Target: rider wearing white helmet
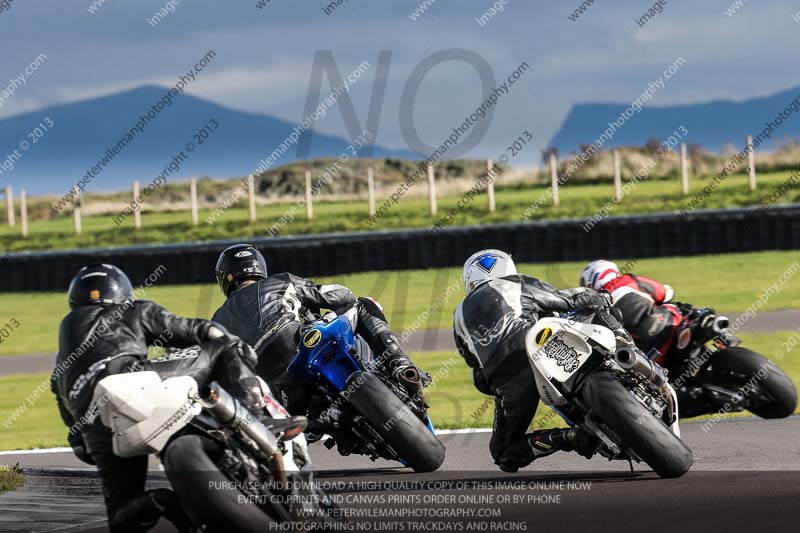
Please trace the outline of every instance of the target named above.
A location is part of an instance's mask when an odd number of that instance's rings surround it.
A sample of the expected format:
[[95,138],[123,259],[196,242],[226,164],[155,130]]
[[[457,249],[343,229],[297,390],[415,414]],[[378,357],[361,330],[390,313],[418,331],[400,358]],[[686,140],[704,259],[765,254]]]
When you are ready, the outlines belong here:
[[510,255],[500,250],[489,249],[474,253],[464,264],[463,279],[467,295],[454,313],[454,336],[459,352],[473,371],[473,380],[476,388],[485,394],[495,396],[495,417],[489,451],[501,470],[512,472],[531,463],[534,459],[559,451],[575,451],[588,458],[595,452],[596,440],[579,429],[562,429],[540,430],[526,433],[538,407],[539,396],[533,373],[528,361],[524,338],[527,331],[541,316],[583,308],[595,308],[614,329],[621,326],[616,320],[602,311],[611,305],[607,297],[589,289],[560,290],[535,278],[519,274]]
[[[610,292],[614,306],[621,314],[624,326],[631,334],[639,348],[646,352],[656,348],[662,354],[667,353],[674,341],[675,334],[682,320],[681,314],[676,306],[669,304],[675,294],[671,286],[662,284],[650,278],[622,272],[615,263],[605,260],[597,260],[588,264],[580,274],[580,286]],[[660,364],[664,363],[663,355],[655,360]]]

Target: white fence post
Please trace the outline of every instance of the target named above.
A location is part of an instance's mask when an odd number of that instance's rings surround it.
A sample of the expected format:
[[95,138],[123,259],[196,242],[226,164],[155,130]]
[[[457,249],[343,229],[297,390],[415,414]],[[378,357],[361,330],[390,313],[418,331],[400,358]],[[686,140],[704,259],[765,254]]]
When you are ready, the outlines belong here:
[[[74,190],[73,219],[73,227],[75,235],[80,235],[82,231],[81,211],[82,199],[81,192],[76,185],[73,190]],[[138,182],[135,182],[137,187],[138,189]],[[138,214],[138,209],[134,212]]]
[[7,219],[9,226],[15,226],[15,215],[14,206],[12,186],[8,185],[5,188],[6,203],[7,209]]
[[614,197],[616,201],[620,201],[622,198],[621,171],[621,161],[620,154],[618,149],[614,149],[613,152],[614,178]]
[[689,185],[688,162],[688,152],[686,143],[681,143],[680,146],[681,172],[682,193],[685,195],[689,195]]
[[[141,214],[141,205],[138,205],[134,212],[134,225],[136,231],[141,231],[142,227]],[[133,202],[138,204],[138,199],[140,195],[140,186],[138,180],[134,180],[133,185]]]
[[256,211],[255,194],[255,190],[254,186],[255,176],[252,174],[247,177],[248,191],[248,208],[249,210],[248,219],[250,223],[254,223],[257,218]]
[[22,189],[20,192],[20,205],[21,233],[23,237],[28,237],[28,224],[27,201],[27,197],[26,190]]
[[191,211],[192,225],[197,226],[199,222],[198,209],[197,182],[197,178],[192,178],[190,185],[190,193]]
[[487,185],[488,207],[489,212],[492,213],[496,211],[495,197],[494,190],[494,178],[491,174],[493,167],[493,162],[490,158],[487,162],[487,176],[488,180]]
[[306,219],[309,221],[313,220],[313,200],[311,180],[311,172],[307,169],[305,172],[305,192],[306,214]]
[[550,158],[551,183],[553,199],[553,205],[557,208],[560,204],[560,202],[558,186],[557,161],[555,154],[551,153]]
[[374,175],[373,167],[371,165],[367,170],[368,191],[368,195],[369,211],[370,216],[376,216],[375,194]]
[[429,164],[427,168],[427,173],[429,189],[429,194],[430,212],[432,216],[436,215],[438,211],[437,205],[436,190],[436,186],[435,181],[433,164]]
[[751,134],[746,137],[746,142],[748,149],[748,161],[749,183],[749,187],[750,191],[756,191],[756,176],[755,155],[753,143],[753,138]]

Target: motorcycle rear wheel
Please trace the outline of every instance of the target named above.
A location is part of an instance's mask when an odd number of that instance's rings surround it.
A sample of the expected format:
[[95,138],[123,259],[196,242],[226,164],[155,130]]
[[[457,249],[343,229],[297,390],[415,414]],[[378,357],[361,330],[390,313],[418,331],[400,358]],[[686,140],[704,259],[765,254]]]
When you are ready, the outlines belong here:
[[249,501],[240,501],[239,497],[245,494],[231,487],[233,480],[228,478],[217,466],[212,458],[222,451],[217,444],[208,439],[196,434],[186,434],[178,437],[172,441],[162,455],[162,462],[168,478],[182,505],[197,527],[203,526],[210,531],[229,531],[261,533],[268,530],[270,522],[287,522],[291,520],[288,510],[279,505],[269,505],[269,514],[260,507]]
[[[748,409],[757,416],[767,419],[785,418],[793,414],[797,406],[797,390],[793,382],[784,372],[765,357],[751,350],[741,347],[730,347],[713,354],[711,362],[712,375],[716,385],[730,387],[737,392],[751,382],[755,393],[744,394],[750,402]],[[732,384],[732,375],[742,377]],[[762,371],[767,375],[762,378],[757,374]]]
[[439,468],[443,462],[445,454],[445,447],[407,405],[401,401],[376,375],[359,372],[348,378],[347,389],[352,390],[348,402],[368,421],[370,425],[403,460],[406,464],[418,472],[432,472]]
[[662,478],[672,478],[679,477],[686,473],[693,463],[693,453],[664,423],[645,408],[621,382],[608,372],[598,372],[588,376],[581,391],[582,398],[590,410],[592,415],[606,424],[617,437]]

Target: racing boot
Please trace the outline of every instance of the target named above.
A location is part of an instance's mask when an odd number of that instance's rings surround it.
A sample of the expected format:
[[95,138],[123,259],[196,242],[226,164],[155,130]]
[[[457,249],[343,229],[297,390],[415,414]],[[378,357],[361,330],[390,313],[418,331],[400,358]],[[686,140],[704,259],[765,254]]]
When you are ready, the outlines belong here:
[[190,533],[196,531],[196,529],[178,501],[177,496],[172,490],[161,488],[146,491],[130,499],[120,508],[109,514],[109,525],[112,531],[146,531],[152,529],[161,517],[170,521],[180,533]]
[[424,395],[424,388],[432,382],[430,375],[419,370],[401,348],[395,336],[391,332],[380,335],[381,340],[385,348],[381,356],[381,360],[383,364],[397,381],[413,396],[419,397],[422,402],[426,403]]
[[598,442],[596,438],[590,434],[578,428],[567,428],[563,429],[557,429],[536,431],[529,435],[529,442],[533,450],[535,458],[551,454],[556,451],[573,451],[586,458],[590,459],[596,451]]
[[425,404],[424,393],[424,387],[430,383],[430,376],[418,370],[410,359],[404,352],[397,338],[390,330],[382,307],[376,300],[366,297],[359,297],[357,306],[359,323],[356,331],[364,338],[380,362],[399,383],[412,395],[420,398]]
[[574,451],[588,459],[594,455],[597,447],[597,439],[582,430],[573,428],[555,429],[534,431],[509,446],[498,466],[504,472],[517,472],[519,468],[526,466],[536,459],[548,456],[558,451]]

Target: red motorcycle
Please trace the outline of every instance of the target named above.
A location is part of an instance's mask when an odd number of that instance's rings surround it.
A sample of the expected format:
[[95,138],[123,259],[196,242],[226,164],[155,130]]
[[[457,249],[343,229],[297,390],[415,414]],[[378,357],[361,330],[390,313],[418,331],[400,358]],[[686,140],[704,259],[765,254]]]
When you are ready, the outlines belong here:
[[760,417],[768,419],[783,418],[793,414],[797,406],[797,390],[792,380],[769,359],[749,349],[740,346],[741,340],[729,330],[730,322],[727,317],[716,315],[712,308],[696,308],[688,304],[676,304],[684,318],[674,343],[664,359],[669,370],[668,380],[676,390],[681,418],[685,418],[718,412],[738,412],[747,410]]

